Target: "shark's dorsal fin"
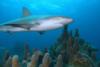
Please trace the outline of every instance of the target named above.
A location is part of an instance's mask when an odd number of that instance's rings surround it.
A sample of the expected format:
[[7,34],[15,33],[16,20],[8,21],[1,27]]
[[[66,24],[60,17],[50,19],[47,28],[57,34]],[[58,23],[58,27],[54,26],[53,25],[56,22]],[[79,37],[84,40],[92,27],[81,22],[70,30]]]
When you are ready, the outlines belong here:
[[28,8],[24,7],[23,7],[22,11],[23,13],[23,17],[30,16],[30,12]]
[[29,23],[28,18],[30,15],[31,17],[31,14],[28,8],[27,7],[23,7],[22,10],[22,20],[19,22],[15,22],[15,24],[19,24],[17,23],[22,24],[28,24]]

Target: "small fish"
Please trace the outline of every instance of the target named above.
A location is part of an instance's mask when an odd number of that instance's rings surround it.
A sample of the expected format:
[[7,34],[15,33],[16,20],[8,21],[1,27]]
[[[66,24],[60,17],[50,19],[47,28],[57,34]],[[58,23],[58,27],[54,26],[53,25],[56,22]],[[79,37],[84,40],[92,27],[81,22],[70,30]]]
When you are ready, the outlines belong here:
[[[45,17],[37,19],[33,19],[35,18],[28,16],[30,13],[29,12],[27,8],[23,8],[23,14],[24,18],[17,19],[12,21],[1,24],[0,25],[0,31],[7,31],[11,32],[26,31],[35,31],[41,33],[39,34],[43,34],[44,31],[52,30],[60,28],[72,22],[73,20],[70,18],[60,16],[50,17],[52,16],[48,17]],[[27,15],[28,17],[26,17]]]

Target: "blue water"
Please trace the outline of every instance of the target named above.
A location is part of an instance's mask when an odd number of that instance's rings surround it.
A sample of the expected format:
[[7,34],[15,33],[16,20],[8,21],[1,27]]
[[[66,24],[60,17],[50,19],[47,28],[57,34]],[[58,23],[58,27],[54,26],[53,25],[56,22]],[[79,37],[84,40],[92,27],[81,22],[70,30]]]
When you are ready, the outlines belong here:
[[[32,16],[33,15],[53,15],[62,16],[66,16],[70,17],[74,19],[74,23],[69,26],[69,30],[77,28],[79,28],[81,37],[85,39],[86,41],[91,43],[92,46],[97,48],[100,49],[100,31],[100,0],[1,0],[0,3],[0,21],[1,23],[6,22],[10,20],[11,20],[22,17],[22,9],[23,7],[27,7],[30,11]],[[62,30],[63,29],[59,29],[59,30],[48,31],[43,35],[42,36],[40,35],[36,32],[30,32],[24,33],[24,32],[9,34],[2,32],[0,32],[0,49],[11,48],[18,42],[22,44],[27,43],[33,48],[42,48],[49,47],[54,44],[54,43],[60,34],[61,34]]]

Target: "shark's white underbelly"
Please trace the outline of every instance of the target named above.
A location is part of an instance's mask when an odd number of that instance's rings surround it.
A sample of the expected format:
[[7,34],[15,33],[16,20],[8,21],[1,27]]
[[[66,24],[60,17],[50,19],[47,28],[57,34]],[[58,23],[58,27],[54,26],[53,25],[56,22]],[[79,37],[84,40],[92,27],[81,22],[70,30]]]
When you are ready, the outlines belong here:
[[14,31],[12,32],[17,31],[28,31],[26,29],[18,27],[6,26],[1,26],[0,29],[0,31],[5,31],[3,32],[8,31]]
[[59,24],[52,23],[48,24],[43,24],[32,27],[30,30],[35,31],[44,31],[51,30],[63,27],[63,24]]

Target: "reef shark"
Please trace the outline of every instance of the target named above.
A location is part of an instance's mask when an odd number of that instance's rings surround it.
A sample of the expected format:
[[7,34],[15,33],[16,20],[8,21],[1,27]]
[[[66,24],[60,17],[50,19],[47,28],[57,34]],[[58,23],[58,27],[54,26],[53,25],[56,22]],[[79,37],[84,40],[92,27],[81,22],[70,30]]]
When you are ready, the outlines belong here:
[[47,16],[40,18],[35,18],[32,16],[30,16],[30,13],[28,9],[24,7],[23,10],[23,17],[15,20],[13,20],[3,23],[0,24],[0,31],[11,32],[26,31],[35,31],[41,33],[45,31],[57,29],[63,27],[68,24],[72,22],[73,20],[71,18],[60,16],[51,16],[47,17]]

